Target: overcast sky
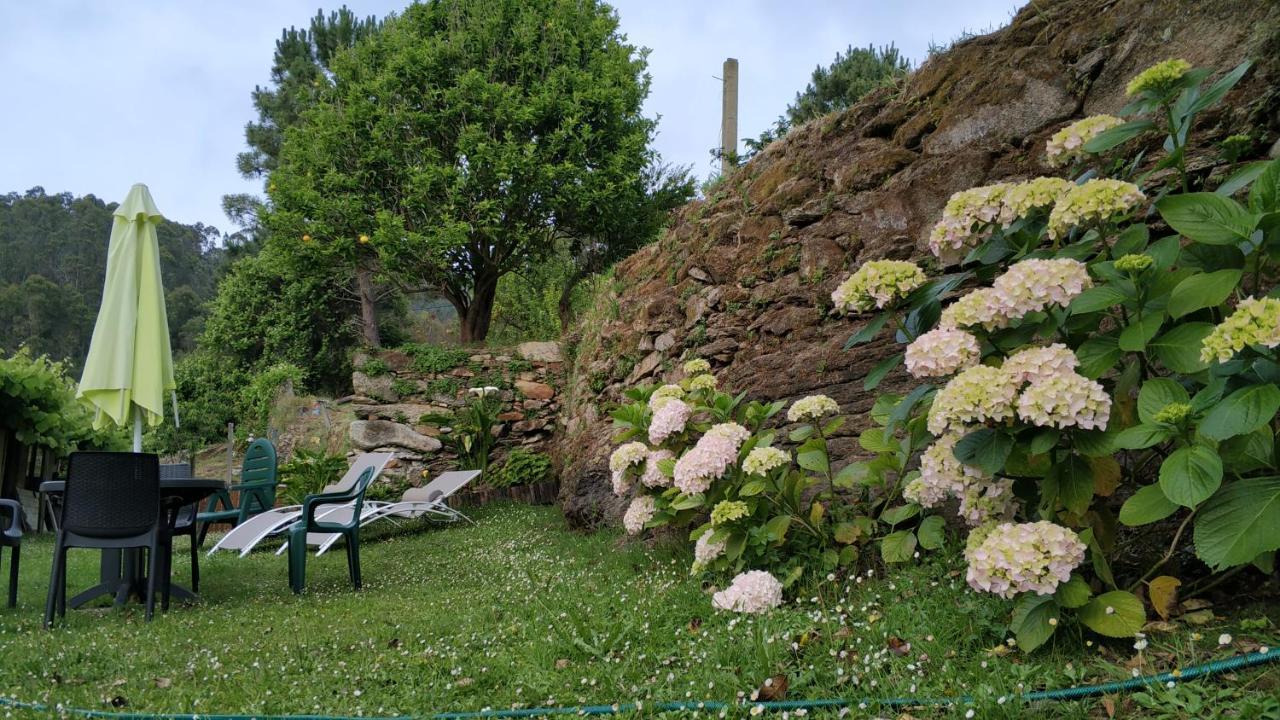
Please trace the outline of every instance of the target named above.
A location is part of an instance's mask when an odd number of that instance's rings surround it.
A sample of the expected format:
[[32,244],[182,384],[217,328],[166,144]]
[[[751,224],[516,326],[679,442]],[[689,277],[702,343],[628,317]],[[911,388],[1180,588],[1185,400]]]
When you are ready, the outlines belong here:
[[[219,206],[223,193],[260,191],[260,184],[239,177],[233,159],[243,148],[243,125],[255,117],[249,98],[254,85],[268,82],[274,43],[284,26],[307,24],[319,0],[220,0],[216,2],[40,0],[36,2],[0,1],[0,193],[42,186],[50,193],[66,191],[118,201],[134,182],[147,182],[162,212],[171,219],[231,229]],[[847,46],[894,43],[915,62],[925,57],[930,42],[944,43],[962,32],[1004,25],[1023,0],[916,0],[891,4],[877,0],[617,0],[622,28],[632,43],[652,49],[648,64],[654,83],[645,111],[661,117],[657,147],[666,160],[692,167],[703,178],[713,171],[709,150],[718,144],[721,64],[727,56],[740,60],[740,137],[752,137],[770,125],[806,83],[813,68]],[[406,0],[349,0],[348,5],[361,15],[383,15],[403,8]]]

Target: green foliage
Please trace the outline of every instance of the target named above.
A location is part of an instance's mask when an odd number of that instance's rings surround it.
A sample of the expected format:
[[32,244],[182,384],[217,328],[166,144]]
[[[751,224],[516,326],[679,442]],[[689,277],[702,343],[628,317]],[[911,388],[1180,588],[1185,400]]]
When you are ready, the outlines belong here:
[[459,310],[462,342],[482,341],[487,335],[499,278],[552,252],[555,236],[592,236],[630,208],[617,206],[621,188],[642,187],[655,122],[640,113],[648,88],[643,54],[618,34],[616,14],[603,4],[570,0],[435,0],[413,5],[350,50],[332,57],[332,85],[286,136],[268,189],[273,203],[266,222],[274,237],[289,245],[299,262],[324,263],[349,278],[350,268],[381,273],[405,287],[438,291]]
[[891,85],[906,76],[911,70],[910,61],[901,55],[896,47],[892,44],[877,49],[872,44],[865,48],[848,47],[844,52],[838,52],[830,65],[816,67],[806,88],[797,94],[795,99],[769,130],[764,131],[758,139],[745,141],[753,153],[786,134],[791,127],[852,105],[869,92],[878,88]]
[[465,349],[461,348],[427,344],[406,344],[399,349],[412,358],[411,368],[416,372],[426,374],[437,374],[446,372],[465,365],[468,361],[471,353]]
[[375,357],[368,360],[357,370],[370,377],[378,377],[386,375],[391,372],[391,368],[385,361],[380,358]]
[[35,357],[25,346],[7,358],[0,358],[0,430],[12,431],[21,444],[51,448],[56,454],[64,454],[78,448],[121,449],[121,435],[108,430],[100,432],[92,429],[93,412],[76,399],[76,384],[67,376],[65,365],[42,356]]
[[[69,361],[68,370],[75,374],[86,355],[101,298],[114,203],[106,203],[91,195],[77,198],[68,193],[49,195],[39,186],[21,194],[0,195],[0,318],[0,348],[12,351],[25,344],[34,353]],[[215,228],[200,224],[185,225],[165,220],[157,227],[172,347],[178,356],[193,348],[202,326],[205,302],[213,295],[215,278],[224,263],[224,251],[218,247],[219,234]]]
[[273,406],[283,387],[287,384],[300,391],[305,381],[305,374],[302,369],[288,363],[278,363],[254,375],[241,393],[241,403],[246,420],[252,424],[250,428],[252,432],[261,433],[266,431]]
[[314,449],[301,446],[295,448],[289,461],[281,465],[279,469],[282,485],[280,495],[286,504],[301,504],[306,495],[318,493],[326,486],[335,483],[347,469],[347,461],[344,455],[330,453],[323,449]]
[[489,395],[474,394],[467,405],[450,415],[428,414],[421,417],[420,422],[449,427],[451,431],[439,438],[443,444],[456,455],[459,469],[478,469],[486,473],[492,451],[497,439],[492,430],[497,423],[497,416],[501,409],[501,401]]
[[550,479],[552,472],[552,463],[550,458],[542,453],[528,451],[520,449],[515,449],[508,454],[502,466],[486,481],[493,487],[509,487],[519,485],[532,485]]

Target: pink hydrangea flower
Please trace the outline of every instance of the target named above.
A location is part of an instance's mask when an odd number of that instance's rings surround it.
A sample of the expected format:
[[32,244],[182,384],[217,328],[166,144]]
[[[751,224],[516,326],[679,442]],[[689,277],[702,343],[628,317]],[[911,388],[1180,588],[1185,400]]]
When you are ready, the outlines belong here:
[[737,459],[738,450],[750,435],[749,431],[735,423],[721,423],[710,428],[697,443],[677,461],[674,470],[674,486],[687,495],[705,492],[714,480],[722,476]]
[[714,594],[712,603],[718,609],[751,614],[762,614],[782,604],[782,587],[780,582],[767,571],[752,570],[737,575],[728,588]]
[[1086,546],[1072,530],[1046,521],[1021,524],[1004,523],[982,532],[974,531],[964,554],[968,562],[967,581],[973,589],[992,593],[1008,599],[1024,592],[1034,592],[1041,596],[1053,593],[1059,584],[1068,580],[1072,570],[1083,561]]
[[692,571],[697,572],[722,555],[727,547],[727,541],[712,542],[713,531],[708,531],[700,535],[694,546],[695,560]]
[[952,328],[940,327],[921,335],[906,348],[905,355],[905,364],[909,373],[916,378],[936,377],[950,375],[978,363],[980,355],[980,347],[976,338],[967,332]]
[[961,260],[970,248],[974,247],[991,234],[995,222],[999,219],[1004,194],[1011,185],[1006,182],[957,192],[952,195],[944,208],[943,215],[931,232],[929,242],[930,250],[946,265],[953,264]]
[[650,453],[647,458],[640,479],[641,484],[650,488],[660,488],[670,486],[672,479],[663,474],[657,466],[660,461],[673,458],[674,454],[670,450],[660,449]]
[[959,514],[970,527],[975,527],[994,521],[1007,520],[1011,518],[1016,508],[1016,498],[1013,493],[1013,480],[1004,478],[994,478],[982,483],[972,483],[957,495],[960,499]]
[[666,402],[661,404],[654,412],[650,424],[648,436],[651,444],[659,445],[671,436],[684,430],[692,411],[689,405],[679,399],[669,398]]

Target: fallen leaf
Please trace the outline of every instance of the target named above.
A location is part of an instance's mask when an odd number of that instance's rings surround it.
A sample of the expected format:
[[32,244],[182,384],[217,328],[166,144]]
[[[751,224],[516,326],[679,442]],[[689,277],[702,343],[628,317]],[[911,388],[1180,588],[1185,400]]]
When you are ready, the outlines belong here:
[[118,687],[123,686],[127,683],[127,679],[123,678],[116,678],[110,685],[110,687]]
[[1170,576],[1159,576],[1150,581],[1148,594],[1152,607],[1162,619],[1168,620],[1178,606],[1178,589],[1182,583],[1178,578]]
[[475,681],[469,677],[463,677],[458,679],[455,683],[456,687],[466,687],[471,685]]
[[1213,603],[1207,600],[1199,598],[1193,598],[1182,601],[1180,605],[1181,609],[1184,613],[1187,612],[1209,608],[1213,606]]
[[759,700],[766,701],[780,700],[784,698],[789,686],[789,682],[785,674],[779,674],[767,679],[766,679],[757,692]]
[[700,617],[693,617],[689,622],[687,626],[690,633],[697,634],[701,626],[703,621]]
[[159,677],[155,679],[155,684],[157,688],[162,689],[166,689],[172,686],[172,679],[165,677]]
[[1116,710],[1114,698],[1105,695],[1102,700],[1103,706],[1108,718],[1114,718]]
[[911,647],[910,642],[905,641],[896,636],[890,636],[887,640],[888,647],[895,655],[904,656],[910,653]]
[[1192,625],[1204,625],[1214,621],[1214,615],[1212,610],[1205,609],[1187,613],[1181,615],[1181,620]]
[[1119,463],[1111,456],[1103,456],[1089,459],[1094,481],[1094,493],[1103,497],[1110,497],[1120,484],[1121,476],[1121,469]]
[[1150,633],[1168,633],[1177,631],[1181,627],[1177,622],[1159,621],[1152,621],[1147,623],[1143,627],[1143,632]]
[[555,669],[562,670],[568,668],[570,663],[569,659],[562,658],[556,660],[555,665]]
[[393,649],[399,648],[401,646],[401,642],[399,638],[393,638],[387,644],[388,648]]

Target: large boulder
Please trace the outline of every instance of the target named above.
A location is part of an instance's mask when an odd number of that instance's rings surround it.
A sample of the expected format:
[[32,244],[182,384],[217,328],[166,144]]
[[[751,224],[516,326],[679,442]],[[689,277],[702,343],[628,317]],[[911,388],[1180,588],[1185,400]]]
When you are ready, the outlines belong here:
[[390,375],[370,376],[360,371],[355,371],[352,375],[353,390],[356,395],[387,402],[395,402],[399,400],[399,395],[394,388],[394,377]]
[[397,447],[428,455],[437,451],[443,446],[439,440],[419,433],[406,425],[386,420],[358,420],[351,423],[349,430],[349,435],[354,445],[362,450],[368,451],[380,448]]
[[532,341],[523,343],[517,346],[517,352],[522,358],[531,362],[555,363],[564,362],[560,344],[556,342],[544,342]]

